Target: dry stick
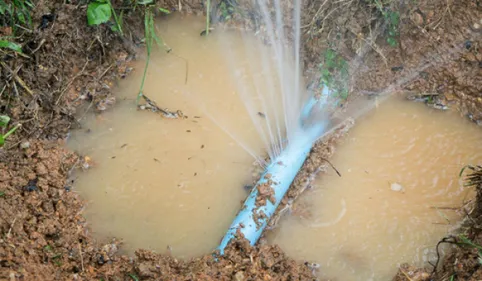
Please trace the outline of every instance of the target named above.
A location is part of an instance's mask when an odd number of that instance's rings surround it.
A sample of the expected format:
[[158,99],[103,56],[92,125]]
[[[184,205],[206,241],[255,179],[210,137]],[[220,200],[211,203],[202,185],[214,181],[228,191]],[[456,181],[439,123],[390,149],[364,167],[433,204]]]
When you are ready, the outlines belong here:
[[340,178],[341,176],[341,174],[330,161],[325,158],[321,157],[320,159],[328,163],[332,168],[338,175]]
[[79,248],[79,252],[81,260],[81,267],[83,273],[84,271],[84,265],[82,251],[82,247],[80,241],[78,244]]
[[[1,65],[11,73],[12,77],[18,83],[32,96],[34,95],[33,91],[29,88],[28,87],[26,84],[17,74],[21,67],[19,67],[14,71],[7,65],[3,62],[0,62]],[[14,84],[15,86],[15,83]]]
[[401,268],[399,268],[400,270],[409,281],[413,281],[413,279],[411,279],[405,271]]
[[31,53],[32,55],[39,50],[46,41],[46,39],[42,39],[40,43],[36,49],[34,49]]
[[[431,274],[431,278],[436,272],[437,268],[440,261],[440,257],[439,248],[440,245],[445,243],[452,244],[457,244],[456,239],[454,236],[447,236],[449,237],[445,237],[437,243],[436,250],[437,256],[437,260],[435,264],[433,266],[434,268]],[[454,241],[449,241],[449,239],[451,239]]]
[[11,224],[7,234],[6,237],[9,238],[11,237],[11,232],[15,222],[16,222],[17,218],[18,217],[15,217]]
[[89,61],[88,58],[87,60],[83,67],[81,71],[72,78],[66,86],[61,92],[56,102],[55,101],[55,105],[58,105],[59,102],[67,90],[70,86],[75,80],[77,78],[82,75],[85,70],[86,67]]

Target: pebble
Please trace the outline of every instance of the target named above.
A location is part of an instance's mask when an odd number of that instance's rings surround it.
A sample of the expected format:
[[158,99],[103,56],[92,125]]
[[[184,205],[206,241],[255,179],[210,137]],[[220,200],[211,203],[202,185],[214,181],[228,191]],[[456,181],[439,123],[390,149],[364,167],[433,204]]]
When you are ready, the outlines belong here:
[[30,142],[26,141],[24,143],[23,141],[20,145],[20,148],[23,149],[28,149],[30,146]]
[[404,187],[403,189],[403,186],[398,183],[392,183],[391,186],[391,190],[398,192],[403,191]]

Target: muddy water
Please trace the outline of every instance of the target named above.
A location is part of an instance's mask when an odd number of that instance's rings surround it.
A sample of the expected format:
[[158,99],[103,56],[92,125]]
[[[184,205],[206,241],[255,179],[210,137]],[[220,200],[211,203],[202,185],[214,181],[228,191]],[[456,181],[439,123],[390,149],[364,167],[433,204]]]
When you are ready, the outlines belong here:
[[164,119],[152,112],[137,111],[134,100],[139,89],[144,63],[142,59],[136,64],[134,73],[125,81],[120,82],[117,93],[118,103],[111,111],[82,120],[85,129],[74,133],[70,146],[91,158],[94,165],[86,172],[77,174],[75,187],[89,202],[86,212],[87,219],[99,239],[106,239],[111,236],[122,237],[126,244],[124,249],[131,253],[138,247],[153,249],[163,253],[168,246],[177,257],[193,257],[210,252],[219,242],[248,193],[243,186],[251,182],[254,159],[217,125],[229,128],[231,133],[256,155],[262,155],[262,145],[232,81],[229,68],[220,49],[227,44],[242,46],[243,38],[235,34],[218,32],[210,34],[208,39],[199,35],[205,26],[204,19],[192,17],[184,20],[176,15],[159,23],[159,32],[173,51],[169,54],[157,51],[152,55],[144,93],[161,107],[173,110],[181,109],[188,119]]
[[[103,241],[113,236],[122,237],[125,242],[124,250],[130,253],[140,247],[164,252],[168,246],[176,257],[200,256],[215,248],[247,195],[243,185],[251,182],[253,170],[253,155],[263,155],[263,144],[238,95],[239,86],[231,80],[232,66],[226,63],[225,48],[237,53],[242,65],[251,65],[250,74],[260,79],[266,77],[262,67],[255,67],[262,59],[252,53],[244,54],[243,44],[254,45],[253,37],[244,38],[233,32],[213,32],[208,39],[198,36],[205,23],[201,18],[174,16],[158,25],[164,40],[173,50],[170,54],[158,51],[153,54],[144,92],[162,107],[182,110],[188,119],[164,119],[153,113],[136,110],[134,103],[142,75],[143,60],[139,61],[128,80],[120,82],[117,95],[118,103],[115,108],[101,115],[87,117],[81,121],[85,127],[73,135],[70,146],[93,159],[89,171],[76,174],[75,188],[89,202],[85,214],[96,236]],[[361,119],[338,149],[332,162],[342,174],[341,178],[331,171],[316,182],[294,207],[292,215],[282,220],[280,228],[269,234],[269,242],[280,244],[292,257],[320,262],[322,275],[340,280],[390,280],[398,263],[407,261],[421,263],[433,258],[431,250],[439,239],[457,222],[458,214],[443,207],[459,206],[468,192],[461,187],[457,174],[463,165],[482,160],[482,154],[476,150],[482,145],[482,131],[451,113],[427,110],[423,105],[392,99]],[[251,153],[240,147],[219,125],[228,129]],[[249,93],[254,85],[244,84]]]
[[482,159],[482,130],[452,113],[429,110],[425,106],[395,98],[387,101],[378,108],[359,120],[346,139],[338,147],[332,162],[343,177],[338,177],[332,170],[316,181],[312,189],[305,193],[293,209],[291,216],[281,222],[280,228],[269,235],[271,243],[278,243],[292,257],[314,260],[321,265],[321,274],[326,277],[336,277],[340,280],[391,280],[399,263],[412,262],[420,265],[435,258],[434,247],[440,238],[455,226],[460,215],[446,207],[459,207],[470,191],[464,188],[458,177],[461,167],[471,163],[479,163]]

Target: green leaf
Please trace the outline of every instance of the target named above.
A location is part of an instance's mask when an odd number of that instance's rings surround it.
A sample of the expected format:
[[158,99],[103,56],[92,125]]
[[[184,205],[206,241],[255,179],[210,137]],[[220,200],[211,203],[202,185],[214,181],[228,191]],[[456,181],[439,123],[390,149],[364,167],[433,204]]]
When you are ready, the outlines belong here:
[[387,42],[390,46],[394,47],[397,46],[397,42],[396,39],[392,38],[393,37],[389,37],[387,38]]
[[170,14],[170,11],[166,9],[160,7],[158,8],[160,12],[162,12],[166,14]]
[[0,40],[0,48],[5,48],[10,49],[16,52],[21,53],[22,53],[22,49],[20,45],[13,42],[11,42],[7,40]]
[[399,22],[399,14],[395,12],[390,12],[389,16],[390,20],[390,23],[395,26],[398,26]]
[[129,274],[129,278],[130,277],[135,281],[139,281],[138,277],[137,276],[133,274]]
[[88,24],[91,25],[98,25],[106,22],[109,21],[112,15],[112,12],[109,4],[104,1],[95,1],[97,2],[93,2],[89,3],[87,10],[87,14]]
[[0,134],[0,147],[4,145],[5,141],[5,140],[4,136]]
[[19,11],[18,13],[17,11],[17,17],[19,21],[23,24],[27,23],[26,22],[25,17],[23,13],[24,12]]
[[1,15],[5,15],[5,12],[9,12],[10,14],[10,7],[2,0],[0,0],[0,13]]
[[5,194],[5,192],[1,191],[0,192],[0,197],[3,197]]
[[465,165],[467,166],[464,166],[461,170],[459,174],[459,178],[462,177],[463,174],[466,168],[472,169],[471,168],[473,167],[469,165]]
[[3,128],[7,127],[7,126],[10,121],[10,117],[5,115],[0,115],[0,127],[5,127]]
[[136,2],[138,3],[136,4],[143,5],[151,4],[155,1],[151,0],[141,0]]

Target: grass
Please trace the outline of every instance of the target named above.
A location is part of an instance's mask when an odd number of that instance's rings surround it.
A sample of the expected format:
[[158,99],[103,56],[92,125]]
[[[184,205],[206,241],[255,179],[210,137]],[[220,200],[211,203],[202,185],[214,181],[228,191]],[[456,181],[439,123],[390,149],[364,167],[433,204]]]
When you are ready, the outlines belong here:
[[343,100],[347,99],[349,93],[347,83],[349,77],[348,68],[348,62],[340,55],[333,49],[329,49],[324,52],[322,63],[320,65],[320,69],[321,75],[320,80],[320,84],[328,87],[335,92],[333,94]]
[[[21,125],[22,124],[17,124],[16,126],[10,129],[7,133],[3,134],[3,132],[0,132],[0,146],[1,148],[4,144],[6,139],[18,129]],[[3,131],[8,128],[8,124],[10,121],[10,117],[5,115],[0,115],[0,127],[2,130]]]
[[457,244],[462,246],[466,246],[470,248],[474,248],[477,249],[478,253],[478,261],[482,266],[482,246],[473,242],[472,240],[463,235],[459,235],[458,237],[461,242],[457,242]]
[[22,49],[21,45],[18,44],[14,42],[10,41],[6,39],[2,39],[1,41],[0,39],[0,48],[2,48],[9,49],[18,53],[22,53]]
[[[143,96],[145,82],[146,78],[153,46],[154,42],[160,47],[164,46],[160,37],[156,34],[154,22],[154,12],[150,7],[146,7],[145,12],[144,24],[145,32],[145,42],[147,50],[147,57],[143,75],[141,82],[140,89],[136,99],[136,104],[138,105],[141,97]],[[165,13],[169,11],[163,9],[158,10]]]
[[5,26],[11,26],[12,30],[14,36],[19,27],[26,26],[31,29],[32,25],[32,20],[30,15],[30,11],[36,6],[29,0],[13,0],[8,3],[4,0],[0,0],[0,15],[3,17],[0,17],[0,25]]
[[377,9],[382,15],[387,25],[386,38],[387,43],[391,46],[394,47],[398,45],[398,39],[400,35],[399,29],[400,17],[399,12],[393,10],[390,6],[390,1],[384,3],[382,0],[372,0],[374,5]]
[[[140,98],[143,96],[144,87],[154,42],[160,47],[164,47],[165,45],[156,33],[154,21],[155,10],[165,14],[171,13],[168,10],[161,7],[155,7],[155,0],[137,0],[132,3],[131,9],[135,10],[139,7],[144,8],[144,20],[145,36],[144,41],[146,45],[147,53],[147,57],[143,75],[141,82],[140,89],[137,95],[136,103],[138,106]],[[93,0],[88,4],[87,13],[87,21],[89,25],[99,25],[111,22],[114,23],[112,30],[119,33],[120,36],[124,36],[123,27],[123,12],[118,16],[110,0]],[[165,49],[168,51],[171,49],[167,48]],[[209,20],[206,24],[209,25]]]

